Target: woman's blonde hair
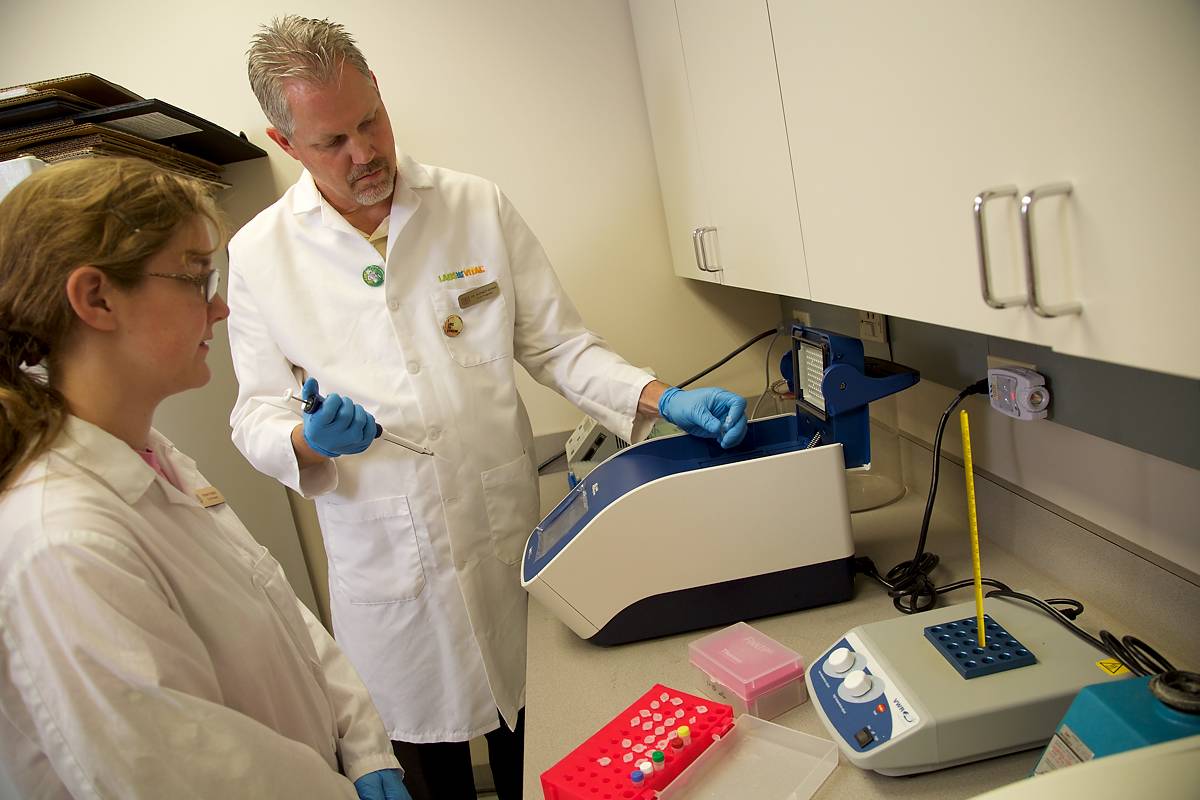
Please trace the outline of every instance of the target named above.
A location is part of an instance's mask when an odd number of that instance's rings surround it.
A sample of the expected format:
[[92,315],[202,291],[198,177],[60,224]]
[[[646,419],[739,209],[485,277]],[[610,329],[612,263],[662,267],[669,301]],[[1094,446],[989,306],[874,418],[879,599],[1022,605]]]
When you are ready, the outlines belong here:
[[[197,216],[210,222],[223,242],[225,226],[206,185],[133,158],[93,158],[62,163],[35,173],[17,185],[0,204],[0,493],[9,486],[23,467],[50,445],[62,427],[66,410],[63,398],[51,385],[55,358],[76,320],[64,290],[69,274],[79,266],[90,265],[102,270],[116,285],[130,289],[142,280],[145,261],[163,248],[181,224]],[[44,362],[48,375],[29,371]]]
[[289,139],[294,135],[294,120],[283,90],[283,82],[288,79],[298,79],[317,85],[332,83],[337,78],[343,65],[348,65],[370,79],[371,74],[365,58],[343,26],[326,20],[317,20],[294,15],[287,15],[263,26],[253,38],[248,53],[248,75],[251,87],[265,115],[273,126]]

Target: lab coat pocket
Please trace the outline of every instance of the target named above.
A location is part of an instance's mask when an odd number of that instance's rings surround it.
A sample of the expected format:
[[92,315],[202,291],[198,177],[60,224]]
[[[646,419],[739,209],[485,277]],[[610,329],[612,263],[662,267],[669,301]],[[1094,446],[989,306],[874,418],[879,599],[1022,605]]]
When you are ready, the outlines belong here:
[[526,453],[515,460],[482,473],[484,496],[494,553],[504,563],[513,565],[519,562],[523,554],[525,542],[538,520],[539,502],[537,479],[533,464]]
[[437,323],[440,327],[440,335],[450,356],[462,367],[470,367],[513,356],[513,325],[505,296],[501,291],[480,302],[461,307],[459,297],[476,287],[452,285],[435,289],[431,298]]
[[327,554],[339,594],[353,604],[375,604],[408,601],[420,596],[425,584],[422,556],[407,496],[394,496],[364,502],[341,504],[319,502],[318,506]]
[[310,634],[297,605],[298,601],[278,562],[263,548],[262,556],[253,567],[252,582],[265,595],[281,622],[297,652],[313,668],[315,676],[322,676],[320,660]]

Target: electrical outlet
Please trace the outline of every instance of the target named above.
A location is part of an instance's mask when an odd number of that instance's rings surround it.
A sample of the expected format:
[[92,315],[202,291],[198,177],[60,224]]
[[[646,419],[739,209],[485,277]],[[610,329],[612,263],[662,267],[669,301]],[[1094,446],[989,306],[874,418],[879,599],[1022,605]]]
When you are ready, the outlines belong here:
[[859,319],[858,326],[860,339],[865,342],[887,343],[887,336],[886,317],[878,313],[863,311],[858,311]]
[[812,327],[811,314],[806,311],[795,309],[792,312],[793,321],[807,328]]

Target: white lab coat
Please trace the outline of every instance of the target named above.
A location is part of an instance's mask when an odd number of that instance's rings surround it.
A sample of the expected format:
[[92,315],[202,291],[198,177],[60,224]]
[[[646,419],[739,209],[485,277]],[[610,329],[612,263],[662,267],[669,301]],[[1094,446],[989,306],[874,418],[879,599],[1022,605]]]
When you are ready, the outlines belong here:
[[[0,500],[0,665],[0,748],[6,773],[24,798],[358,798],[351,781],[370,771],[398,766],[380,720],[354,670],[328,634],[296,598],[276,561],[256,542],[225,503],[206,508],[159,476],[127,445],[96,426],[69,416],[63,433]],[[163,466],[189,493],[209,485],[190,460],[154,431],[151,446]]]
[[[362,277],[365,267],[383,262],[375,248],[322,198],[308,173],[235,236],[230,244],[229,333],[240,389],[231,420],[234,442],[255,467],[316,500],[328,561],[334,634],[360,672],[393,739],[412,742],[461,741],[497,728],[496,707],[512,727],[524,699],[527,594],[520,588],[519,566],[526,538],[539,518],[539,502],[530,423],[513,379],[515,362],[620,435],[637,439],[650,421],[635,421],[638,396],[653,376],[626,363],[584,326],[531,231],[496,185],[483,179],[417,163],[400,153],[400,171],[390,215],[384,285],[371,287]],[[431,447],[437,455],[429,458],[378,440],[369,450],[300,472],[288,437],[299,418],[266,403],[310,375],[319,379],[323,393],[341,393],[364,405],[389,431]],[[461,295],[496,282],[498,293],[462,308]],[[460,336],[447,336],[442,328],[452,314],[463,321]]]

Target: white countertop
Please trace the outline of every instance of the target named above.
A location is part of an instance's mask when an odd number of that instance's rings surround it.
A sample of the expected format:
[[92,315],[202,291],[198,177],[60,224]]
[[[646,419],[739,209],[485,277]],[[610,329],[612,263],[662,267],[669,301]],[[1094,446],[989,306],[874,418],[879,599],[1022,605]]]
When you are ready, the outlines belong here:
[[[687,643],[710,632],[702,630],[654,640],[607,648],[585,642],[531,598],[529,614],[529,640],[524,786],[526,798],[542,798],[540,775],[656,683],[699,695],[703,684],[688,659]],[[1040,755],[1040,749],[1021,753],[916,776],[892,778],[859,769],[843,760],[815,796],[820,800],[839,798],[966,798],[1028,776]],[[748,622],[754,627],[799,653],[807,665],[851,627],[899,615],[881,586],[863,576],[857,576],[853,601]],[[852,515],[857,553],[871,557],[881,572],[912,556],[925,500],[924,492],[910,491],[906,497],[888,507]],[[969,544],[965,521],[939,513],[934,516],[927,549],[942,556],[933,578],[938,585],[971,576]],[[996,548],[985,545],[984,572],[1016,588],[1044,596],[1074,595],[1052,577]],[[830,738],[809,701],[771,721],[825,739]],[[1123,631],[1125,626],[1091,603],[1079,622],[1093,632],[1104,626]],[[943,606],[972,600],[970,588],[943,597]]]

